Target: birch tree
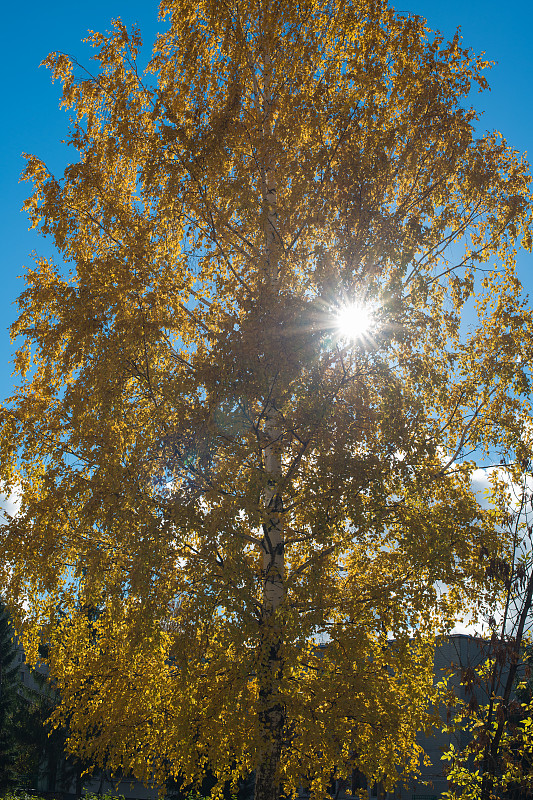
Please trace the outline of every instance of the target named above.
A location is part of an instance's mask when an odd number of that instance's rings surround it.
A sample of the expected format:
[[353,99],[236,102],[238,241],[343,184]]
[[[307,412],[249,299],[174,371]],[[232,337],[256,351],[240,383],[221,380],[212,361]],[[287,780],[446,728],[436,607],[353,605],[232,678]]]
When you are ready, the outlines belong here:
[[1,526],[2,586],[17,618],[29,657],[44,638],[59,688],[74,753],[159,782],[172,774],[194,783],[208,765],[222,785],[256,771],[256,800],[273,800],[303,785],[323,797],[333,771],[341,778],[354,768],[388,786],[416,768],[421,754],[414,733],[431,724],[433,640],[464,607],[472,611],[492,591],[480,553],[502,554],[497,513],[481,509],[470,486],[474,454],[526,457],[532,325],[513,266],[517,246],[531,244],[528,165],[497,133],[475,134],[479,119],[467,100],[472,89],[486,89],[485,62],[464,48],[458,35],[447,43],[422,21],[373,0],[227,0],[164,0],[160,10],[167,22],[144,72],[136,65],[140,36],[116,21],[110,34],[91,33],[97,67],[91,74],[63,53],[53,53],[46,63],[63,86],[62,103],[71,113],[72,164],[56,179],[37,156],[28,156],[26,175],[36,187],[26,206],[32,225],[55,242],[60,261],[40,259],[28,270],[13,334],[20,346],[14,363],[21,381],[1,412],[0,481],[20,496],[20,511]]
[[494,800],[505,797],[524,798],[530,796],[533,777],[531,766],[533,748],[531,735],[533,706],[530,682],[530,663],[533,592],[533,580],[531,542],[533,530],[531,522],[532,497],[531,488],[531,463],[526,459],[520,464],[515,464],[492,471],[491,501],[506,510],[506,525],[510,550],[507,558],[492,558],[487,565],[487,571],[502,584],[501,604],[493,610],[487,622],[488,632],[479,642],[479,663],[465,665],[461,677],[467,699],[456,704],[454,721],[450,729],[461,731],[461,741],[468,742],[461,750],[451,746],[442,757],[448,763],[448,778],[451,786],[444,796],[450,800],[466,796],[480,800]]

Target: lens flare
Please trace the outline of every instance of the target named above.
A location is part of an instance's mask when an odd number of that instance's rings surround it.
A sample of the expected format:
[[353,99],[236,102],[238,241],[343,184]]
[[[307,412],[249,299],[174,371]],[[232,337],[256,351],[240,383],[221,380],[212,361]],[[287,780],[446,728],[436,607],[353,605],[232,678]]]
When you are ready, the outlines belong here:
[[341,338],[352,340],[362,339],[370,333],[373,327],[375,322],[370,308],[358,303],[353,303],[339,308],[335,316],[335,326]]

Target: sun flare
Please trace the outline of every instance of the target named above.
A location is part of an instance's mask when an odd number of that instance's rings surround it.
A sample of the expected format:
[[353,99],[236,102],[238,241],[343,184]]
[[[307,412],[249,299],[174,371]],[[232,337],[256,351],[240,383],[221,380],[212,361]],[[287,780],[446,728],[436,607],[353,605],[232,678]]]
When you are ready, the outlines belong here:
[[341,338],[353,340],[361,339],[369,334],[374,324],[374,321],[371,309],[359,303],[353,303],[339,308],[336,314],[336,318],[335,325]]

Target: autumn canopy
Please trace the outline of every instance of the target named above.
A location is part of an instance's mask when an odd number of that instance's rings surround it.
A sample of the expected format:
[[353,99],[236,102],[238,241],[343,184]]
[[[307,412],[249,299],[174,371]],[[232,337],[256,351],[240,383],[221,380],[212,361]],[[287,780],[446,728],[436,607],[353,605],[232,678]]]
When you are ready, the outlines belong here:
[[[26,175],[36,186],[26,206],[33,225],[56,242],[58,263],[39,259],[27,273],[17,324],[19,387],[0,411],[0,478],[4,491],[20,495],[20,512],[0,527],[0,587],[24,626],[28,653],[45,639],[77,752],[145,778],[181,775],[189,783],[210,767],[222,783],[256,772],[256,800],[272,800],[305,784],[320,798],[333,772],[346,777],[354,767],[389,786],[419,762],[415,731],[429,723],[434,635],[495,589],[486,580],[486,559],[502,550],[496,512],[481,509],[470,485],[475,459],[499,452],[520,460],[529,454],[527,415],[533,326],[513,269],[516,247],[531,245],[528,165],[495,133],[482,135],[469,93],[485,86],[485,63],[463,48],[459,36],[447,44],[418,18],[395,12],[381,0],[169,0],[160,7],[167,23],[144,73],[136,65],[139,36],[116,22],[111,34],[92,34],[96,64],[92,75],[61,53],[46,60],[72,114],[69,138],[74,159],[59,179],[35,156],[28,156]],[[338,330],[337,315],[352,304],[371,311],[372,327],[353,338]]]

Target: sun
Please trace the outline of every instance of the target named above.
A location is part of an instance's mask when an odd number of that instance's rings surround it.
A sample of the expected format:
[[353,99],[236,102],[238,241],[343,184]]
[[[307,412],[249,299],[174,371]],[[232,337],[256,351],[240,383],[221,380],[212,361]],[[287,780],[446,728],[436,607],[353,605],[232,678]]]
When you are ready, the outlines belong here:
[[374,326],[375,322],[372,311],[369,307],[359,303],[351,303],[343,306],[337,309],[335,316],[335,326],[341,338],[352,340],[362,339],[368,336]]

